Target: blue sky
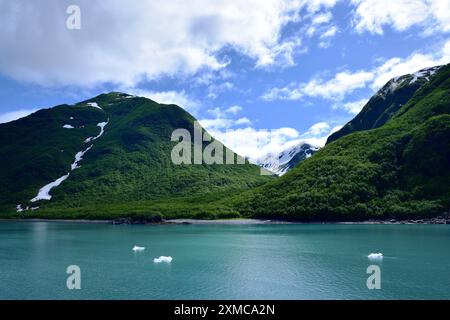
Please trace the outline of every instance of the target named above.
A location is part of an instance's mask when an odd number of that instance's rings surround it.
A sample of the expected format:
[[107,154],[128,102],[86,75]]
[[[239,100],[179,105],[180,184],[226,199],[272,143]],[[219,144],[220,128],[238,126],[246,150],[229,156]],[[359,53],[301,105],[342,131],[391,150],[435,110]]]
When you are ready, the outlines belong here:
[[[74,103],[107,91],[120,91],[146,96],[163,103],[176,103],[193,113],[212,134],[240,153],[254,159],[304,141],[322,145],[329,134],[354,117],[370,96],[392,77],[414,72],[422,68],[450,62],[450,0],[356,0],[350,1],[328,0],[266,0],[218,1],[194,0],[187,5],[185,1],[139,0],[132,4],[117,0],[107,0],[100,4],[89,1],[64,1],[48,0],[36,2],[0,0],[0,122],[11,120],[38,109],[65,103]],[[66,27],[67,8],[72,3],[80,8],[80,29],[71,30]]]

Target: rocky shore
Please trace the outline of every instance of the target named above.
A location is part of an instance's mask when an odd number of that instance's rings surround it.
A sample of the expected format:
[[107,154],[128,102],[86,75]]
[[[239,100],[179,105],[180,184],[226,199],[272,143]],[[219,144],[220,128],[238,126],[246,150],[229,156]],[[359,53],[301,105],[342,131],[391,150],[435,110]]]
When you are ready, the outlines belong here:
[[216,224],[237,225],[260,224],[300,224],[304,223],[313,224],[450,224],[450,211],[439,216],[431,218],[415,219],[407,219],[403,220],[399,219],[372,220],[360,221],[326,222],[317,221],[315,222],[288,221],[278,220],[242,219],[224,219],[210,220],[188,219],[172,219],[166,220],[159,217],[154,217],[149,219],[137,218],[120,218],[111,220],[111,223],[115,225],[128,224],[134,225],[147,224],[182,224],[189,225],[187,224],[204,225]]

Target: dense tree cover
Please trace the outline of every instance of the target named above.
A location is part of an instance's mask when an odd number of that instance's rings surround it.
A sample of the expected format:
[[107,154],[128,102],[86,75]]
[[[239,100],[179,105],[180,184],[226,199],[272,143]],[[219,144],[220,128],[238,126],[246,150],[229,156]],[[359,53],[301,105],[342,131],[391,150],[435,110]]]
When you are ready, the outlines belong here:
[[250,216],[299,220],[359,220],[371,218],[398,218],[425,217],[440,214],[450,208],[450,66],[446,66],[435,76],[429,84],[425,85],[381,127],[375,129],[356,132],[344,136],[329,144],[281,178],[232,199],[239,209],[241,213]]
[[[194,118],[177,106],[158,104],[145,98],[132,98],[116,93],[102,95],[91,100],[98,102],[103,109],[86,108],[86,102],[73,106],[62,106],[42,111],[24,119],[0,126],[0,166],[1,189],[0,196],[0,211],[3,217],[21,217],[107,219],[121,217],[137,219],[172,218],[226,218],[249,217],[309,221],[329,221],[424,217],[440,214],[450,208],[450,64],[440,69],[430,82],[423,85],[403,104],[383,120],[383,124],[372,128],[361,128],[338,138],[280,178],[273,179],[259,175],[259,168],[252,165],[173,165],[170,159],[170,151],[175,143],[169,140],[174,128],[186,128],[192,131]],[[110,120],[104,135],[85,156],[80,168],[72,172],[70,178],[54,191],[52,201],[39,203],[40,210],[17,213],[12,208],[35,196],[39,187],[57,178],[67,171],[75,153],[80,150],[86,137],[97,134],[96,122]],[[79,130],[60,129],[70,116],[81,120],[76,126],[85,125]]]
[[399,109],[410,100],[415,93],[424,85],[427,84],[429,77],[431,77],[433,72],[436,72],[439,67],[432,67],[434,68],[425,69],[421,72],[421,76],[417,76],[413,74],[406,75],[392,79],[372,97],[358,114],[341,129],[333,134],[328,138],[327,143],[337,140],[339,138],[354,132],[377,128],[383,125],[396,114]]
[[[170,141],[172,132],[180,128],[193,131],[195,119],[178,106],[159,104],[148,99],[115,93],[111,93],[71,106],[62,106],[38,112],[26,118],[0,126],[2,140],[0,176],[3,181],[0,199],[4,211],[13,212],[17,204],[24,206],[40,206],[36,212],[26,211],[20,215],[44,217],[48,214],[73,217],[87,213],[96,217],[120,211],[125,215],[131,212],[138,213],[147,208],[150,213],[183,211],[179,214],[205,215],[200,209],[196,210],[196,204],[188,204],[189,209],[180,209],[181,198],[246,189],[265,182],[270,178],[260,175],[260,168],[252,164],[220,165],[176,165],[171,162],[171,150],[178,143]],[[109,121],[101,138],[93,142],[93,147],[84,156],[79,168],[71,172],[69,178],[51,192],[53,199],[32,204],[28,201],[37,195],[39,188],[67,173],[76,153],[88,146],[84,141],[87,137],[97,135],[100,129],[95,125],[102,121]],[[98,104],[103,110],[86,105],[94,102]],[[64,129],[63,124],[72,124],[75,129]],[[218,208],[213,211],[226,216],[225,211]]]

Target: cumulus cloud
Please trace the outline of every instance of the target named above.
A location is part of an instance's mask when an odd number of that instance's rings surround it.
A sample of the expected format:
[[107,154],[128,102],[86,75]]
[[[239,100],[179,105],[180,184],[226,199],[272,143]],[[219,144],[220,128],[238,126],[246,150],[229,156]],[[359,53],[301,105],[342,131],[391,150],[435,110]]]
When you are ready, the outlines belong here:
[[320,38],[323,39],[334,37],[338,31],[338,28],[335,26],[331,26],[330,28],[325,31],[325,32],[320,35]]
[[290,146],[290,142],[300,136],[300,133],[295,129],[286,127],[270,130],[262,129],[258,129],[250,127],[245,128],[222,130],[219,129],[209,130],[211,134],[229,148],[238,154],[248,158],[252,163],[257,163],[259,159],[263,158],[268,154],[275,154],[280,152]]
[[66,9],[70,2],[57,0],[37,1],[18,0],[14,1],[3,1],[0,5],[0,40],[2,47],[0,54],[0,73],[17,80],[49,86],[61,86],[66,85],[89,86],[105,83],[113,83],[132,87],[142,80],[155,79],[163,75],[194,74],[202,70],[218,70],[225,67],[229,61],[218,58],[218,53],[224,48],[232,48],[254,60],[256,67],[264,67],[280,63],[292,63],[292,55],[299,44],[298,40],[282,40],[281,33],[283,27],[290,22],[298,21],[300,10],[315,11],[333,6],[337,0],[264,0],[245,0],[239,1],[217,0],[168,1],[158,0],[135,0],[129,5],[120,0],[94,1],[80,0],[76,3],[81,9],[81,30],[70,30],[66,29]]
[[[336,74],[331,78],[327,79],[316,77],[307,82],[298,83],[294,82],[284,87],[278,88],[272,88],[265,92],[261,97],[265,101],[282,100],[299,100],[305,97],[318,97],[339,102],[356,90],[369,87],[374,91],[378,90],[390,80],[395,77],[416,72],[421,69],[438,65],[446,64],[450,62],[450,39],[442,45],[439,50],[427,53],[416,52],[405,58],[395,57],[381,62],[376,66],[368,70],[348,71],[343,71]],[[357,108],[355,104],[345,106],[349,112],[352,107]],[[337,106],[344,106],[341,103]]]
[[212,99],[216,99],[218,96],[220,94],[226,91],[228,91],[234,88],[234,87],[233,83],[227,81],[219,84],[211,84],[208,88],[208,98]]
[[361,71],[353,72],[345,71],[336,74],[333,79],[325,80],[319,78],[313,79],[306,83],[291,83],[289,86],[281,88],[273,88],[267,92],[262,97],[263,99],[268,101],[277,100],[297,100],[305,96],[316,97],[321,97],[327,99],[339,99],[357,89],[365,87],[374,77],[371,72]]
[[450,40],[449,40],[438,53],[431,53],[425,54],[419,53],[415,53],[404,59],[396,57],[386,61],[374,70],[375,78],[371,85],[371,87],[375,90],[379,89],[391,79],[395,77],[415,72],[421,69],[438,65],[445,64],[450,62]]
[[403,31],[415,26],[423,28],[424,34],[434,32],[450,32],[450,1],[446,0],[353,0],[352,2],[355,7],[354,24],[357,32],[362,33],[367,31],[376,34],[383,34],[385,26],[390,26],[398,31]]
[[336,125],[332,126],[332,124],[328,122],[318,122],[310,127],[305,133],[301,135],[301,140],[299,141],[305,142],[314,146],[320,147],[324,146],[329,136],[343,127],[342,125]]
[[319,122],[310,127],[310,128],[307,133],[308,133],[314,136],[320,135],[329,130],[330,126],[327,122]]
[[341,109],[345,111],[350,114],[357,114],[361,111],[364,106],[368,101],[368,99],[360,99],[360,100],[344,103],[338,103],[334,105],[333,104],[333,109]]
[[22,109],[14,111],[13,111],[0,114],[0,123],[5,123],[9,122],[28,116],[28,115],[37,111],[37,109]]
[[208,130],[211,134],[229,148],[240,155],[248,158],[252,163],[256,163],[270,155],[275,155],[295,145],[307,143],[317,147],[321,147],[325,145],[328,136],[343,127],[339,125],[332,126],[329,122],[320,122],[313,125],[306,131],[302,134],[294,128],[284,127],[270,130],[266,129],[258,129],[251,127],[232,129],[215,128]]
[[212,109],[208,109],[206,112],[214,118],[208,118],[200,119],[199,121],[202,126],[210,132],[218,130],[228,129],[234,127],[247,125],[251,125],[252,121],[245,117],[241,117],[237,118],[237,114],[242,111],[242,107],[235,105],[224,109],[217,107]]
[[235,115],[242,111],[242,107],[238,106],[239,105],[235,105],[224,109],[222,109],[218,107],[212,109],[208,109],[207,112],[209,114],[217,118],[222,118],[227,117],[231,115]]

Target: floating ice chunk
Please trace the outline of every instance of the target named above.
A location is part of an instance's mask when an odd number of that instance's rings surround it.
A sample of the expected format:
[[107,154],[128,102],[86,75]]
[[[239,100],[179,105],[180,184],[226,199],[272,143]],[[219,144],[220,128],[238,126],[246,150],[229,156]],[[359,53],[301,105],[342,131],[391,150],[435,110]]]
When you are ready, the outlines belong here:
[[87,105],[92,107],[97,108],[101,110],[103,109],[95,102],[88,102]]
[[136,252],[138,251],[142,251],[145,250],[145,247],[136,246],[136,245],[131,249]]
[[62,127],[68,129],[73,129],[74,127],[72,125],[66,124]]
[[171,263],[173,259],[171,258],[173,257],[167,256],[161,256],[158,258],[156,258],[152,261],[155,263]]
[[368,259],[374,261],[379,261],[383,260],[383,254],[381,253],[372,253],[368,255]]
[[38,194],[35,198],[31,199],[31,202],[35,202],[41,200],[50,200],[52,196],[50,194],[51,189],[58,186],[65,180],[69,177],[69,173],[67,173],[67,174],[48,184],[43,187],[39,190]]
[[71,116],[70,119],[71,120],[73,120],[75,118]]

